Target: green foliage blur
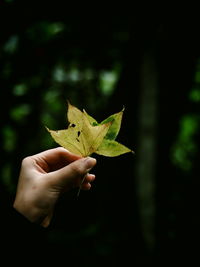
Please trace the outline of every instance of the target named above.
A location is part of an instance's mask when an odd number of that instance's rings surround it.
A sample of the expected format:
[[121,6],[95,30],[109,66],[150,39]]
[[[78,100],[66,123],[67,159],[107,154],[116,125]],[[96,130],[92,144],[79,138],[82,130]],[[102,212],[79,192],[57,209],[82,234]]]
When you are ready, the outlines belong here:
[[0,106],[1,122],[0,131],[1,148],[0,170],[1,204],[3,208],[6,203],[12,203],[16,189],[21,161],[25,157],[57,146],[45,128],[56,129],[66,128],[67,100],[81,109],[83,108],[99,121],[125,107],[124,117],[118,141],[131,148],[136,152],[135,156],[129,155],[111,159],[97,156],[98,163],[94,171],[97,177],[90,192],[81,192],[78,202],[75,191],[63,197],[59,203],[47,237],[49,243],[56,251],[68,253],[68,259],[73,261],[76,266],[101,266],[106,263],[111,266],[135,264],[139,266],[148,266],[152,263],[162,265],[164,259],[179,261],[186,255],[195,255],[197,247],[193,245],[199,238],[200,215],[199,211],[200,165],[200,44],[197,33],[200,25],[198,20],[188,22],[171,17],[162,16],[154,20],[150,14],[121,12],[100,12],[65,7],[60,1],[46,4],[33,1],[3,0],[0,7]]

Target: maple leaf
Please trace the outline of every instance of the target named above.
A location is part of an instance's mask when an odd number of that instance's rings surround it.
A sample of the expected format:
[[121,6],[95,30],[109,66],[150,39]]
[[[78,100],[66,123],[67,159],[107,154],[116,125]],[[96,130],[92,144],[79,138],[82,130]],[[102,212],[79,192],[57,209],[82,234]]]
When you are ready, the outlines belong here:
[[100,154],[101,155],[113,157],[116,156],[133,151],[121,144],[116,141],[115,140],[119,132],[121,125],[122,117],[124,109],[120,112],[110,116],[105,120],[99,123],[84,110],[83,112],[76,107],[72,105],[68,102],[68,106],[67,119],[69,124],[67,129],[54,131],[47,128],[51,135],[54,140],[60,145],[71,152],[83,157],[86,157],[94,153]]

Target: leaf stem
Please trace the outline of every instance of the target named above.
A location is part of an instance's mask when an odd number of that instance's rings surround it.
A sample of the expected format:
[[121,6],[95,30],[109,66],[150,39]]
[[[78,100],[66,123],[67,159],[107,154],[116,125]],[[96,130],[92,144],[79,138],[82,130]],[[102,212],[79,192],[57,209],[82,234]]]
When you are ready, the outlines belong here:
[[78,199],[82,186],[83,182],[84,182],[86,177],[88,173],[86,173],[83,178],[79,186],[78,193],[77,192],[77,197]]

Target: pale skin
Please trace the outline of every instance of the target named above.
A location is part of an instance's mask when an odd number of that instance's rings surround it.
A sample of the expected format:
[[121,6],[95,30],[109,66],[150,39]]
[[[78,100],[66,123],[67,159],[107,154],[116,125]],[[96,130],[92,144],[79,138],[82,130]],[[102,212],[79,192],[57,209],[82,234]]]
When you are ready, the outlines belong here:
[[31,222],[38,223],[44,227],[49,226],[53,215],[55,206],[61,194],[81,185],[81,189],[88,190],[91,188],[91,182],[95,179],[95,175],[88,173],[96,165],[96,160],[90,157],[82,158],[72,153],[61,147],[58,148],[47,150],[32,156],[26,157],[22,162],[17,188],[16,196],[14,202],[13,207]]

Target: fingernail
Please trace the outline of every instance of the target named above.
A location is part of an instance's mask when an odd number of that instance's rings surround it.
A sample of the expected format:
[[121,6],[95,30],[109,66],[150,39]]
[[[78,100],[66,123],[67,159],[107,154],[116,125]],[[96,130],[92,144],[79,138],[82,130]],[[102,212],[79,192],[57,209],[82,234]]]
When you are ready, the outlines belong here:
[[86,169],[87,167],[87,171],[90,171],[92,167],[93,168],[94,167],[96,163],[96,159],[89,157],[87,157],[84,162],[85,164]]

